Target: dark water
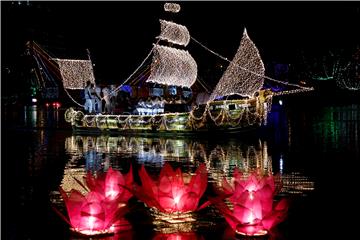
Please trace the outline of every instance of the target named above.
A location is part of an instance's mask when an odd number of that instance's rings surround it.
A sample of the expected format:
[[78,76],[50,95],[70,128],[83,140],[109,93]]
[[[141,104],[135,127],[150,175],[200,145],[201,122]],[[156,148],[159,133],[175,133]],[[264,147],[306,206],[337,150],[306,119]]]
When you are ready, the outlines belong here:
[[[214,185],[224,176],[231,176],[235,166],[245,171],[250,168],[258,167],[281,175],[284,181],[283,189],[280,195],[292,199],[287,220],[278,226],[279,236],[275,239],[323,239],[330,236],[336,236],[343,240],[345,236],[357,236],[356,224],[352,224],[352,218],[357,218],[357,197],[360,155],[359,150],[360,104],[354,100],[350,103],[332,104],[286,99],[281,107],[275,101],[266,127],[252,133],[232,136],[209,136],[186,138],[152,138],[120,136],[94,136],[74,135],[63,120],[63,109],[57,110],[37,108],[2,108],[2,238],[7,239],[78,239],[70,235],[68,227],[51,209],[51,202],[61,206],[57,192],[59,186],[69,189],[77,186],[72,177],[82,178],[86,171],[106,171],[109,166],[126,173],[129,169],[131,163],[135,170],[143,163],[152,174],[157,174],[165,162],[170,162],[174,166],[180,167],[185,172],[193,171],[201,162],[205,163],[209,172],[209,182]],[[228,239],[227,234],[229,230],[224,219],[220,217],[211,206],[198,213],[198,220],[194,232],[181,235],[161,235],[161,227],[152,226],[151,216],[142,204],[133,199],[134,210],[128,217],[134,229],[112,239]]]

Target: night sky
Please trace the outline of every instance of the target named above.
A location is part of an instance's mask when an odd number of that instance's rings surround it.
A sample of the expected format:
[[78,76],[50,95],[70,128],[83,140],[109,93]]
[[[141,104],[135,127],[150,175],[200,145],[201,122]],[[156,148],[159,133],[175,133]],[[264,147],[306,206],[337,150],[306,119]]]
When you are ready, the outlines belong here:
[[[34,40],[56,57],[86,59],[86,48],[90,50],[92,59],[95,64],[95,76],[99,81],[121,83],[141,62],[150,50],[160,30],[159,18],[170,20],[163,10],[163,2],[119,2],[115,1],[105,2],[70,1],[58,2],[30,2],[30,6],[23,2],[1,2],[2,56],[2,75],[5,67],[16,71],[18,60],[24,52],[26,40]],[[236,52],[245,26],[251,39],[255,42],[265,63],[273,61],[284,63],[292,63],[299,52],[303,50],[316,52],[336,48],[346,48],[355,46],[359,44],[360,15],[360,2],[257,2],[213,2],[199,1],[197,2],[180,2],[182,8],[180,13],[171,19],[176,22],[187,26],[192,36],[213,50],[231,59]],[[194,42],[190,42],[188,49],[198,63],[199,74],[218,60],[215,56],[207,52]]]

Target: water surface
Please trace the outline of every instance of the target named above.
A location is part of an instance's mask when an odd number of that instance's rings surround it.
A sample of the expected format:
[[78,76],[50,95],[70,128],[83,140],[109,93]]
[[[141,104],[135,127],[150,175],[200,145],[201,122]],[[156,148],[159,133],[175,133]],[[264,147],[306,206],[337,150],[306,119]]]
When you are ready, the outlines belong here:
[[[78,188],[74,177],[81,179],[88,170],[94,173],[106,171],[110,166],[126,174],[132,164],[134,171],[144,164],[151,174],[157,175],[166,161],[175,167],[179,167],[185,172],[194,172],[199,163],[205,163],[209,172],[209,184],[216,184],[224,177],[231,177],[235,166],[245,172],[254,168],[280,175],[283,180],[283,188],[279,196],[291,198],[291,204],[287,220],[278,227],[279,239],[321,239],[330,232],[319,227],[325,225],[333,234],[346,235],[352,233],[342,230],[350,225],[343,220],[347,212],[356,211],[356,199],[353,194],[357,188],[357,179],[356,175],[359,158],[359,135],[360,105],[351,103],[301,105],[287,101],[280,107],[275,101],[266,127],[249,134],[226,136],[197,136],[185,138],[176,137],[168,138],[155,137],[147,138],[138,136],[74,135],[63,119],[64,108],[57,111],[40,107],[8,108],[2,110],[3,188],[3,230],[6,239],[76,239],[69,234],[68,226],[51,210],[51,203],[62,205],[58,195],[58,187],[62,185],[65,189]],[[229,229],[224,219],[210,206],[197,214],[198,218],[193,231],[182,235],[161,235],[168,230],[166,226],[155,227],[152,223],[152,219],[146,207],[136,200],[131,200],[136,208],[128,217],[133,226],[133,230],[122,234],[121,239],[152,239],[156,238],[205,239],[226,239]]]

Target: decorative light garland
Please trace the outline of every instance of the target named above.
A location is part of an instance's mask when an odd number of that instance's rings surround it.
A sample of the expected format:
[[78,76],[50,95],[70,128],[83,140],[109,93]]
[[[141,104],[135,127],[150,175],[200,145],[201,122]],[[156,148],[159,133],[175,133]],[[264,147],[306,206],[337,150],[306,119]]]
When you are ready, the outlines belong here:
[[[265,68],[260,56],[259,52],[255,45],[249,37],[245,28],[238,50],[230,64],[220,80],[217,85],[210,97],[210,100],[214,100],[216,98],[220,96],[226,96],[234,94],[237,94],[242,96],[253,97],[254,93],[261,89],[263,85],[264,80],[263,76],[265,72]],[[254,72],[258,75],[254,75],[247,71],[242,68],[245,68]]]
[[175,3],[165,3],[164,6],[164,10],[168,12],[178,13],[181,9],[180,5]]
[[62,59],[53,59],[58,63],[60,70],[60,72],[62,77],[64,88],[69,89],[82,89],[86,86],[86,82],[89,81],[92,83],[95,83],[95,78],[93,72],[92,64],[90,60],[82,60]]
[[359,47],[353,56],[352,62],[351,60],[344,68],[339,68],[337,74],[336,79],[336,83],[340,88],[355,91],[360,90],[360,49]]
[[147,82],[153,82],[165,85],[172,85],[177,86],[186,87],[190,88],[195,82],[197,77],[197,65],[195,61],[192,57],[187,51],[158,45],[154,44],[154,51],[153,60],[151,66],[151,72]]
[[190,41],[190,35],[188,30],[185,26],[169,21],[162,20],[160,19],[161,28],[161,32],[158,38],[162,40],[166,40],[171,43],[174,43],[180,45],[187,46]]
[[[208,103],[203,111],[197,112],[196,108],[192,111],[184,113],[170,113],[150,115],[85,115],[80,111],[76,111],[70,107],[65,113],[65,120],[77,128],[96,129],[103,131],[112,130],[133,130],[137,131],[142,130],[175,131],[187,132],[191,131],[195,131],[208,128],[208,124],[213,124],[218,127],[233,128],[245,127],[266,124],[267,118],[267,114],[271,109],[272,95],[263,96],[261,95],[251,100],[232,100],[220,102],[216,105]],[[236,110],[229,110],[229,105],[235,105]]]

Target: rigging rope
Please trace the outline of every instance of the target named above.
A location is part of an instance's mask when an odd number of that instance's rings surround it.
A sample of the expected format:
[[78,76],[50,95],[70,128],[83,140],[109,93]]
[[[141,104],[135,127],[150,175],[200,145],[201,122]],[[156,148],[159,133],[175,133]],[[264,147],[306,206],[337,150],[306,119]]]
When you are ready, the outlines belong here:
[[[155,45],[151,48],[151,49],[147,56],[145,58],[141,63],[135,70],[125,81],[116,88],[114,90],[110,91],[108,95],[110,95],[119,91],[121,87],[127,83],[127,81],[129,81],[132,76],[142,67],[145,62],[150,56],[152,53],[154,49]],[[154,44],[158,44],[160,40],[159,38],[159,40]],[[105,96],[101,98],[101,100],[104,99]]]
[[[311,87],[305,87],[297,84],[289,83],[274,79],[270,77],[265,76],[252,71],[241,66],[238,66],[243,70],[249,72],[253,74],[275,82],[278,83],[286,85],[300,88],[306,91],[307,90],[313,90],[313,88]],[[222,59],[230,63],[231,63],[231,61],[219,54],[213,51],[197,40],[193,37],[191,37],[191,39],[208,51],[212,53]],[[280,95],[278,92],[277,95]]]
[[70,94],[64,86],[64,89],[69,98],[76,104],[81,107],[83,107],[85,106],[81,104],[76,101]]

